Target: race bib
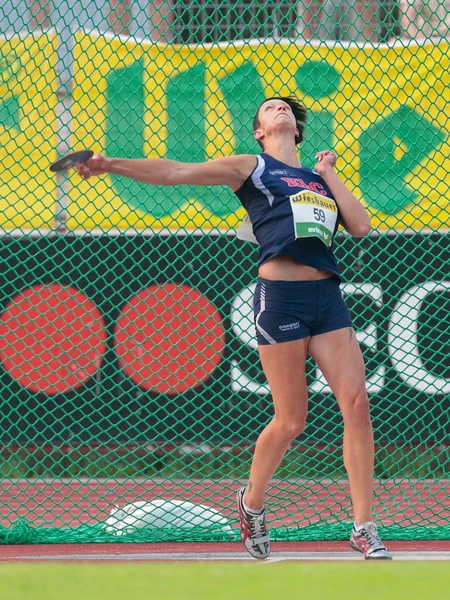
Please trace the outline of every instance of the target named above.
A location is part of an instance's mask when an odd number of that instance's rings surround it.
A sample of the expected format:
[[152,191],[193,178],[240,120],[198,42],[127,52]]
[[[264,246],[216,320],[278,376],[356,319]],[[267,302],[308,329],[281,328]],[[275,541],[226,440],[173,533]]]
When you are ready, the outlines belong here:
[[293,215],[295,238],[317,237],[328,247],[332,242],[333,233],[335,228],[338,215],[336,204],[333,200],[314,192],[305,190],[293,196],[289,196]]

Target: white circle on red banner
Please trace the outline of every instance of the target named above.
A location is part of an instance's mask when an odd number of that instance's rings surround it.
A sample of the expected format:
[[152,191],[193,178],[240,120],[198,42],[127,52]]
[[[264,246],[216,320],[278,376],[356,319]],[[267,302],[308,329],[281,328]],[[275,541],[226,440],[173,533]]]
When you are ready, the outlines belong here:
[[125,373],[132,381],[145,389],[170,395],[179,394],[198,387],[211,375],[222,359],[225,346],[225,332],[221,316],[214,305],[203,295],[186,284],[163,283],[150,286],[131,298],[122,309],[115,326],[115,349],[121,365]]

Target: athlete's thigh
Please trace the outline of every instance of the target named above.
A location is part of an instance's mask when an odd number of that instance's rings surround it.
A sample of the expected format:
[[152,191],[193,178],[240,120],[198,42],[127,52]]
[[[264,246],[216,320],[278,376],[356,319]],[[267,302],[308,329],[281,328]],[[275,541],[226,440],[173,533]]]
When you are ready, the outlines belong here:
[[311,337],[309,344],[308,351],[322,372],[334,394],[341,404],[347,397],[349,401],[357,395],[365,393],[365,367],[362,353],[353,328],[347,327]]
[[305,366],[308,346],[310,338],[306,337],[299,340],[290,341],[276,344],[262,345],[258,347],[263,370],[271,390],[274,405],[275,415],[284,418],[305,416],[307,408],[307,389],[305,373]]

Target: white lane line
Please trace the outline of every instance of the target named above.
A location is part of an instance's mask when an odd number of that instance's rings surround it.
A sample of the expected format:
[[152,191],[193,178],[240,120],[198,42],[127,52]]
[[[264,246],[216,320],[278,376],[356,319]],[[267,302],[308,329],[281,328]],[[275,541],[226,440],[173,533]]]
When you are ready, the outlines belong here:
[[269,564],[279,562],[286,560],[286,558],[282,557],[270,557],[270,558],[262,560],[258,560],[258,563],[265,564]]
[[[246,553],[152,553],[132,554],[128,553],[107,555],[103,554],[77,554],[55,555],[25,556],[13,556],[0,558],[0,562],[11,561],[243,561],[248,561],[263,564],[270,564],[283,561],[359,561],[363,560],[363,556],[355,552],[280,552],[272,555],[268,560],[256,560]],[[418,552],[393,552],[393,560],[404,561],[450,561],[450,552]]]
[[[293,562],[298,561],[364,561],[362,555],[342,553],[341,554],[323,553],[300,553],[296,556],[286,556],[258,562],[265,563],[287,561]],[[393,561],[450,561],[450,552],[393,552]],[[371,562],[375,562],[378,560],[373,558]],[[381,562],[391,562],[383,560]]]

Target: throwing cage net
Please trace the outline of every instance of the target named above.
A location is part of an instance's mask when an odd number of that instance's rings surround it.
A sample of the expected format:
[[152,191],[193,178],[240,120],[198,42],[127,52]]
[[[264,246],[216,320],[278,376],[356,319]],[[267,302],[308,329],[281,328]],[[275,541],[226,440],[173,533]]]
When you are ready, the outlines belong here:
[[[373,233],[358,241],[339,231],[335,246],[343,277],[342,291],[349,305],[365,360],[376,446],[374,515],[385,539],[450,539],[449,472],[450,322],[449,229],[450,217],[450,83],[447,3],[423,15],[406,6],[385,2],[181,1],[37,2],[1,2],[0,76],[1,252],[0,292],[1,470],[0,543],[239,539],[234,495],[247,478],[255,439],[273,414],[270,393],[258,357],[252,314],[252,295],[257,275],[257,247],[234,235],[246,212],[227,187],[158,187],[109,175],[85,181],[74,172],[51,174],[49,164],[68,151],[84,148],[126,158],[163,157],[192,163],[231,154],[260,152],[252,135],[252,119],[263,97],[295,94],[310,114],[300,160],[311,168],[317,150],[334,148],[340,176],[371,213]],[[306,430],[292,445],[269,486],[267,510],[273,540],[346,539],[352,518],[349,488],[342,457],[342,417],[324,377],[313,363],[307,363],[310,405]]]

